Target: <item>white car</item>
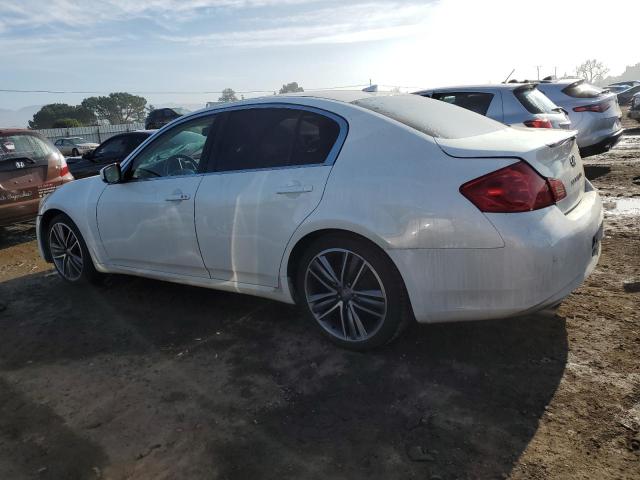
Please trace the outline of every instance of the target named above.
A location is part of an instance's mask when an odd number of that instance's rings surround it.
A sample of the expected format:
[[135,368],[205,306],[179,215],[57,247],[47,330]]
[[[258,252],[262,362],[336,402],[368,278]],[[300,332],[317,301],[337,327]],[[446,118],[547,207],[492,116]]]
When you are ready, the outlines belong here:
[[354,349],[374,348],[393,339],[412,318],[424,323],[511,317],[553,306],[578,287],[598,262],[603,216],[599,194],[586,179],[573,132],[547,129],[517,130],[459,107],[414,95],[387,95],[342,91],[252,99],[199,111],[173,121],[140,145],[124,162],[104,167],[99,176],[71,182],[44,199],[36,223],[41,254],[69,283],[88,281],[103,273],[128,274],[254,295],[300,305],[325,335],[341,346]]
[[537,84],[537,88],[556,104],[566,110],[571,121],[572,128],[577,130],[577,140],[580,151],[582,157],[592,156],[608,151],[618,143],[622,135],[621,112],[616,94],[607,90],[588,83],[581,79],[573,79],[542,81]]
[[63,155],[68,156],[76,157],[95,150],[99,145],[98,143],[88,142],[84,139],[80,137],[70,137],[56,140],[54,144]]

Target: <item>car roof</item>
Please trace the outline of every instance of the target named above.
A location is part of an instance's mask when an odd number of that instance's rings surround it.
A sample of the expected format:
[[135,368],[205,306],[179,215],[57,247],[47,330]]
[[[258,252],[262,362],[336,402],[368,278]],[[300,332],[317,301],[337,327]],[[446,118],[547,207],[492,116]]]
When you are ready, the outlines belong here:
[[116,133],[110,137],[108,139],[113,138],[118,136],[139,135],[139,134],[150,135],[156,132],[158,130],[156,129],[142,129],[138,130],[135,130],[123,132]]
[[567,85],[575,83],[580,81],[585,82],[587,81],[583,79],[575,77],[576,78],[567,78],[551,80],[542,80],[539,82],[535,82],[544,85],[551,85],[555,84],[562,85]]
[[418,91],[413,93],[418,94],[437,91],[462,91],[485,90],[495,89],[512,90],[519,88],[528,86],[535,87],[537,84],[530,82],[519,82],[515,83],[486,84],[465,85],[461,85],[432,88]]
[[38,133],[28,129],[12,128],[0,128],[0,135],[5,135],[26,134],[30,134],[39,135]]
[[257,97],[231,102],[222,103],[201,109],[195,112],[190,112],[189,115],[206,111],[222,110],[232,106],[252,105],[264,103],[284,103],[299,104],[301,99],[307,98],[314,99],[325,100],[350,104],[358,100],[375,97],[398,95],[404,95],[399,93],[386,91],[380,92],[364,92],[361,90],[318,90],[314,91],[309,91]]

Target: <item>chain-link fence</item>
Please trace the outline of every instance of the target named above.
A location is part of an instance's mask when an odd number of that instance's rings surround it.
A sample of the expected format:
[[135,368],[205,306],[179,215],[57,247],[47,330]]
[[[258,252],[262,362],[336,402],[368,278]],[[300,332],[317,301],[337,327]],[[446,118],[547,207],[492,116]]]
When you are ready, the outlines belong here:
[[53,142],[61,138],[74,137],[81,137],[88,142],[101,143],[105,140],[119,133],[127,132],[144,129],[144,123],[130,123],[132,124],[110,125],[92,126],[68,128],[42,129],[36,131],[48,138]]

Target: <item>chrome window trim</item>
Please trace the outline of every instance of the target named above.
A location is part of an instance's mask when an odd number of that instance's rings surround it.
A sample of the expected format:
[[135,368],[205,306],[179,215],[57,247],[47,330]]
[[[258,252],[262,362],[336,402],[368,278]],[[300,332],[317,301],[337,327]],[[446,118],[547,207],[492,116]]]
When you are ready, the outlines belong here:
[[200,118],[238,110],[261,108],[286,108],[311,112],[330,118],[338,123],[340,130],[333,146],[324,162],[305,165],[295,165],[249,169],[202,172],[189,175],[140,179],[135,181],[155,181],[164,179],[179,178],[217,174],[223,174],[299,168],[306,168],[333,165],[337,159],[348,135],[349,125],[345,118],[333,112],[316,107],[282,102],[271,102],[265,103],[235,105],[207,110],[179,117],[173,121],[165,125],[155,133],[150,136],[133,151],[120,163],[123,173],[140,153],[169,130],[182,124]]

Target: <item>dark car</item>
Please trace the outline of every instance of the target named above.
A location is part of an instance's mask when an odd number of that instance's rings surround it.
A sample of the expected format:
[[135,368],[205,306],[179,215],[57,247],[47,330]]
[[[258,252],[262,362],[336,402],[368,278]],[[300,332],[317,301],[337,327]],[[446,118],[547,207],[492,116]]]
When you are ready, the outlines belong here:
[[618,101],[620,105],[626,105],[630,103],[634,95],[640,92],[640,85],[636,85],[628,88],[620,92],[617,92]]
[[159,108],[161,109],[156,109],[150,112],[145,121],[145,129],[156,129],[160,128],[175,119],[189,112],[187,110],[180,108]]
[[63,184],[73,180],[63,155],[57,150],[49,140],[34,131],[19,129],[0,129],[0,226],[5,226],[35,218],[41,198]]
[[610,84],[609,86],[627,86],[631,87],[632,86],[636,86],[640,85],[640,81],[636,80],[630,80],[628,81],[623,81]]
[[628,112],[628,117],[636,120],[640,123],[640,93],[636,93],[632,98],[629,111]]
[[138,146],[151,135],[156,131],[154,130],[129,132],[116,135],[106,140],[94,150],[85,154],[80,158],[68,158],[69,169],[75,178],[83,178],[99,174],[100,169],[108,164],[119,163],[123,160]]

